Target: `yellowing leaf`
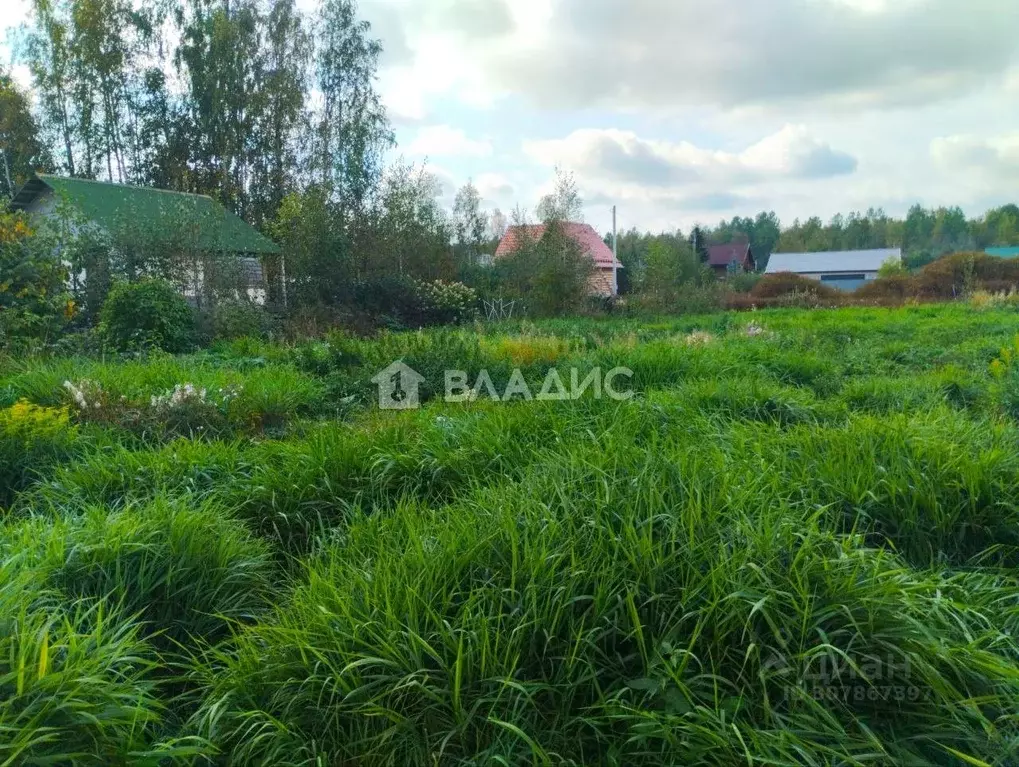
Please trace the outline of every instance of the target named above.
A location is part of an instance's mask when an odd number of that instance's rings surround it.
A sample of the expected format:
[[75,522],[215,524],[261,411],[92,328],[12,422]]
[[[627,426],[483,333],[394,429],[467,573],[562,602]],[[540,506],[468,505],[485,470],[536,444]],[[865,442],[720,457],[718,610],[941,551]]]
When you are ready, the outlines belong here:
[[949,747],[945,747],[948,752],[970,765],[974,767],[992,767],[989,763],[968,755],[967,755]]
[[41,679],[48,673],[49,663],[48,631],[44,631],[41,644],[38,668],[38,678]]

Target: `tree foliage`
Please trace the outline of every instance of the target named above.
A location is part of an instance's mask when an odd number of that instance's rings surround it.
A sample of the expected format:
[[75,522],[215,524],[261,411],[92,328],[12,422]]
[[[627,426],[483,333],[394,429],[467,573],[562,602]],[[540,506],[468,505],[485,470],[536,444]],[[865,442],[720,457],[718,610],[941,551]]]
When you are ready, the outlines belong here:
[[697,281],[701,272],[701,264],[690,247],[676,237],[661,236],[653,239],[650,243],[643,272],[639,277],[639,288],[647,307],[657,310],[665,310],[676,307],[683,284]]
[[[486,240],[486,235],[489,223],[481,208],[481,195],[471,179],[457,192],[453,208],[453,228],[457,246],[458,260],[463,264],[472,266],[477,264]],[[506,229],[503,223],[502,230]]]
[[573,174],[557,166],[555,170],[554,188],[552,192],[542,197],[537,206],[535,212],[539,220],[546,222],[552,221],[567,222],[583,222],[583,202],[575,178]]
[[393,139],[374,83],[381,46],[358,15],[354,0],[325,0],[309,13],[300,12],[294,0],[176,0],[138,7],[127,0],[33,0],[33,16],[25,50],[44,121],[46,143],[56,151],[59,169],[70,175],[121,182],[147,184],[210,195],[257,226],[273,219],[287,194],[322,184],[340,205],[340,213],[363,211],[375,190],[382,170],[382,155]]
[[45,341],[52,340],[73,315],[74,306],[67,291],[67,271],[57,254],[53,232],[45,228],[33,228],[22,214],[0,213],[0,347],[35,339]]
[[12,197],[16,189],[26,182],[33,172],[40,170],[48,170],[51,164],[48,148],[42,140],[38,123],[32,113],[29,98],[4,69],[0,66],[0,199],[6,200]]
[[556,316],[576,312],[591,292],[591,279],[596,269],[591,258],[568,232],[565,225],[578,222],[583,203],[572,175],[557,169],[554,191],[542,199],[537,209],[544,217],[540,228],[528,227],[526,218],[518,209],[514,223],[520,233],[516,250],[498,261],[498,273],[509,295],[520,300],[532,313],[542,316]]
[[498,267],[501,279],[510,296],[521,300],[530,312],[539,316],[561,316],[577,311],[589,294],[589,283],[595,267],[589,256],[582,251],[579,245],[567,232],[562,221],[552,220],[546,223],[541,236],[537,238],[524,234],[515,252],[499,260]]

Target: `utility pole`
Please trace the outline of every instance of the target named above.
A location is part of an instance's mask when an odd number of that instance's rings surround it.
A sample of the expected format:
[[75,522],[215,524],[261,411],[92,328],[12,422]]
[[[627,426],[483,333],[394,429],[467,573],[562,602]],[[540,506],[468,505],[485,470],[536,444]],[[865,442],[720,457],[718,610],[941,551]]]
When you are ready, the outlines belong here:
[[613,272],[612,295],[618,295],[618,251],[617,228],[617,209],[614,204],[612,211],[613,221]]

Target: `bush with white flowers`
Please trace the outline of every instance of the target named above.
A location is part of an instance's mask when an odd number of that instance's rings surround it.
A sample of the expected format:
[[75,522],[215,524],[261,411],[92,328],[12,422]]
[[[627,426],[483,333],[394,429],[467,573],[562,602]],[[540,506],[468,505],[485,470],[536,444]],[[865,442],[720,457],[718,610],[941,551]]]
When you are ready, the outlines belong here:
[[431,282],[420,281],[416,283],[419,300],[425,316],[430,324],[458,324],[476,319],[478,315],[478,295],[474,289],[460,282],[446,282],[441,279]]
[[190,383],[178,384],[172,389],[140,401],[130,401],[124,396],[113,398],[95,381],[83,380],[77,382],[65,381],[64,385],[79,422],[117,426],[133,431],[168,438],[179,436],[212,436],[224,434],[229,430],[229,411],[231,402],[239,396],[241,387],[225,387],[210,391]]

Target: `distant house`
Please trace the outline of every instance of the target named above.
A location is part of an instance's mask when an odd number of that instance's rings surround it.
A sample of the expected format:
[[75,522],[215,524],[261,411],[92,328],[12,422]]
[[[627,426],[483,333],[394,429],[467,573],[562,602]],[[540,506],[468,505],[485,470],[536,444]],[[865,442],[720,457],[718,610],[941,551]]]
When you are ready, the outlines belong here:
[[[618,270],[624,268],[591,225],[576,223],[566,223],[564,227],[566,234],[578,244],[583,252],[594,260],[595,272],[590,279],[590,291],[592,295],[613,296],[618,295]],[[546,226],[542,225],[510,226],[495,253],[495,259],[505,257],[515,252],[526,239],[537,243],[544,235]]]
[[1019,247],[994,247],[986,249],[985,253],[992,256],[1002,258],[1010,259],[1019,258]]
[[[184,248],[196,253],[233,255],[238,289],[246,292],[248,298],[258,303],[266,302],[267,287],[261,259],[281,253],[277,245],[208,196],[42,174],[37,174],[18,191],[9,206],[35,216],[54,217],[67,210],[80,225],[91,226],[97,230],[142,242],[148,247],[164,247],[169,251]],[[192,274],[182,275],[181,283],[189,285],[183,292],[190,298],[199,300],[204,281],[205,265],[199,262],[191,266]],[[72,287],[79,287],[87,277],[83,274],[72,275]]]
[[879,249],[875,250],[820,252],[812,253],[772,253],[765,273],[770,274],[792,272],[844,291],[854,291],[867,282],[876,278],[878,271],[885,262],[891,259],[902,260],[901,249]]
[[738,239],[726,244],[708,246],[709,257],[708,264],[718,277],[723,277],[734,271],[754,272],[757,267],[756,259],[748,239]]

